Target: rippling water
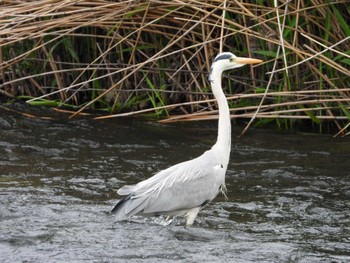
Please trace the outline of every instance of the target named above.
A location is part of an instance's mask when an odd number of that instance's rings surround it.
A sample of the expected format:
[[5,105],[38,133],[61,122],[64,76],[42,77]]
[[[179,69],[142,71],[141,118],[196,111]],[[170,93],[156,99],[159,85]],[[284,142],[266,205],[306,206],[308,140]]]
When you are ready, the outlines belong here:
[[[26,118],[0,111],[0,262],[7,262],[342,262],[350,262],[350,152],[350,138],[335,139],[327,135],[293,134],[253,128],[246,136],[239,138],[234,135],[231,159],[227,176],[228,202],[220,195],[199,214],[193,227],[184,229],[181,217],[166,227],[163,218],[149,218],[135,217],[128,221],[116,222],[109,212],[118,199],[116,190],[124,184],[131,184],[147,178],[159,170],[181,161],[198,156],[212,145],[216,138],[216,122],[189,123],[162,125],[150,121],[115,119],[103,122],[84,119],[68,120],[64,119],[44,120]],[[236,135],[241,131],[241,127],[232,127]]]

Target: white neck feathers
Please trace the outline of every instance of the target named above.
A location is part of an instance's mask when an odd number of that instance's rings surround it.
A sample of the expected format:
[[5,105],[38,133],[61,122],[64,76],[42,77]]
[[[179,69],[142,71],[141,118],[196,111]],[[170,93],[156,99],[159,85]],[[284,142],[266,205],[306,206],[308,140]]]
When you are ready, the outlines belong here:
[[216,144],[212,147],[219,155],[222,159],[222,160],[226,167],[228,165],[231,147],[231,124],[229,108],[226,98],[222,90],[221,81],[222,69],[215,70],[212,68],[209,78],[214,96],[216,99],[218,104],[219,110],[218,135]]

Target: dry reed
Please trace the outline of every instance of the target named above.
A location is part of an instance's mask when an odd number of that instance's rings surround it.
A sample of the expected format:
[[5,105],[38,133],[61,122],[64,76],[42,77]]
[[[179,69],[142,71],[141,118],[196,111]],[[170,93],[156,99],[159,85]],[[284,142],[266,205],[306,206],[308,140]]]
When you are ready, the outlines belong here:
[[85,1],[81,0],[65,1],[45,0],[35,1],[5,0],[0,3],[0,95],[3,100],[22,99],[33,105],[47,105],[69,108],[77,113],[90,109],[105,110],[112,114],[101,117],[122,116],[153,111],[162,116],[168,116],[166,121],[190,120],[216,118],[215,102],[211,98],[207,77],[213,57],[222,49],[239,55],[261,58],[266,61],[263,65],[234,72],[224,80],[233,118],[249,118],[260,124],[272,119],[280,126],[290,127],[297,121],[308,119],[321,130],[325,124],[336,128],[346,134],[350,117],[350,52],[350,15],[346,6],[349,1],[276,1],[279,5],[275,7],[271,1],[256,0],[254,4],[247,0],[219,1],[173,1],[115,1],[99,0]]

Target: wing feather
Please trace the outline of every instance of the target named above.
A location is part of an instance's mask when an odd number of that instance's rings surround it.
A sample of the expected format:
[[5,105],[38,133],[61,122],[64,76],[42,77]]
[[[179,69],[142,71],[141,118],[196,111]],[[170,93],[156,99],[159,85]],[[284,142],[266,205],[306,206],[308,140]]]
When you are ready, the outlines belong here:
[[161,171],[150,178],[135,185],[128,185],[123,187],[118,190],[118,194],[123,195],[130,195],[131,197],[123,206],[119,214],[122,214],[121,218],[139,213],[144,214],[151,214],[164,213],[177,210],[182,210],[197,207],[205,202],[210,201],[215,198],[219,191],[221,185],[224,185],[226,167],[223,167],[211,151],[207,151],[202,155],[195,159],[178,164]]

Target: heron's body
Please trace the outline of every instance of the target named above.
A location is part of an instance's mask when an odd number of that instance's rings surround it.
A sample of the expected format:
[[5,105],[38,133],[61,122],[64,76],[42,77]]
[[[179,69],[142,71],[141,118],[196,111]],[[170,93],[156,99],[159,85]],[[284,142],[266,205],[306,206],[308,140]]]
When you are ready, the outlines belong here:
[[[211,149],[205,152],[200,156],[191,160],[177,164],[159,172],[149,179],[142,181],[135,185],[128,185],[119,189],[117,193],[123,197],[111,211],[115,213],[118,220],[124,219],[133,215],[154,216],[161,215],[165,215],[169,217],[178,216],[186,216],[186,225],[191,225],[202,207],[215,198],[220,191],[225,189],[225,176],[229,160],[231,145],[231,129],[229,108],[224,94],[221,87],[221,76],[223,71],[232,68],[241,66],[245,64],[250,64],[262,62],[259,60],[238,58],[230,53],[221,53],[216,58],[212,66],[209,78],[214,96],[217,100],[219,108],[219,115],[218,136],[217,141]],[[244,61],[241,63],[235,63],[235,61]]]

